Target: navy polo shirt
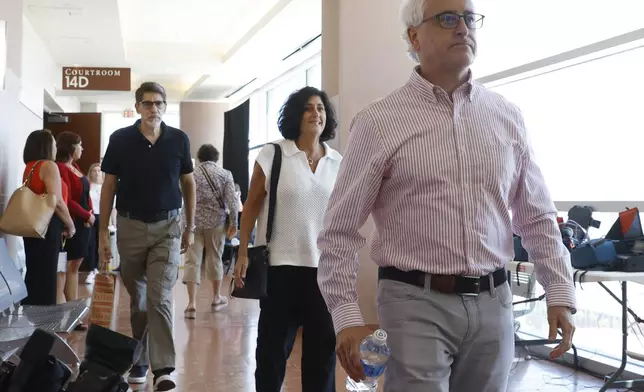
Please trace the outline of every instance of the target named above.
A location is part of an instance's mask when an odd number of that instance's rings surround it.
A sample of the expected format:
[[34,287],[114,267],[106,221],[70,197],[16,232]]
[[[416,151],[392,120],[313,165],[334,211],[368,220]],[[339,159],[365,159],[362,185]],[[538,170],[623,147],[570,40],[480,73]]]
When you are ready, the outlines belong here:
[[160,136],[154,144],[150,143],[139,130],[140,120],[131,126],[117,130],[110,137],[109,143],[101,167],[102,171],[108,174],[114,175],[118,177],[116,208],[121,212],[144,214],[152,214],[182,208],[182,195],[180,187],[180,175],[193,173],[193,165],[190,153],[190,145],[188,136],[181,130],[168,126],[162,122]]

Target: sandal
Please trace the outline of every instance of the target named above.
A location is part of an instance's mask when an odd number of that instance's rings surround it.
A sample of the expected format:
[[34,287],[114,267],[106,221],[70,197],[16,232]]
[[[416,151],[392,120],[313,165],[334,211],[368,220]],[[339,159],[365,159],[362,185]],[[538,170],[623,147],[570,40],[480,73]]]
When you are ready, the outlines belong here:
[[195,319],[196,317],[196,309],[194,308],[189,308],[184,311],[184,315],[186,319]]
[[224,296],[221,296],[219,300],[220,301],[213,301],[212,305],[211,303],[211,308],[212,312],[215,312],[220,310],[224,308],[228,305],[228,298]]

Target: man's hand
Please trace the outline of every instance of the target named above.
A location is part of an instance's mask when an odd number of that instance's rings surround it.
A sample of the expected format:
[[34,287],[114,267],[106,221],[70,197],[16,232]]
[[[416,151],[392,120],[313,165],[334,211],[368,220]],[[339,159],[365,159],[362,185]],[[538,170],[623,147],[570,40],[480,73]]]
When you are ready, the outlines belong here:
[[186,253],[191,245],[192,245],[194,237],[194,233],[188,230],[185,230],[182,235],[181,244],[181,254],[182,254]]
[[365,326],[361,326],[359,327],[350,327],[340,331],[336,338],[336,353],[342,366],[347,373],[353,380],[358,382],[365,379],[364,368],[360,356],[359,346],[362,340],[373,333],[373,330]]
[[562,332],[562,342],[555,347],[550,354],[550,358],[554,359],[559,357],[572,348],[572,340],[575,329],[572,319],[572,314],[570,308],[563,306],[554,306],[547,309],[547,317],[549,325],[549,340],[553,340],[557,339],[557,332],[560,328]]
[[109,264],[112,259],[112,252],[110,242],[110,235],[109,230],[101,230],[99,233],[99,253],[100,267],[102,271],[107,271]]

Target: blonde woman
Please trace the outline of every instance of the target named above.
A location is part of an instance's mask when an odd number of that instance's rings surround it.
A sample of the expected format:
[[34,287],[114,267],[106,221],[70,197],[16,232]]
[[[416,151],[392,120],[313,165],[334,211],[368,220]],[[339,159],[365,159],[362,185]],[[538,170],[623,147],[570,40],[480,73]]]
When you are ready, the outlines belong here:
[[100,203],[101,189],[103,181],[103,174],[101,171],[99,163],[95,163],[90,166],[87,174],[90,185],[89,190],[90,196],[92,203],[95,220],[95,224],[92,228],[92,232],[90,236],[89,252],[85,260],[85,269],[89,272],[84,283],[89,284],[94,284],[95,277],[98,272],[98,225],[100,213]]

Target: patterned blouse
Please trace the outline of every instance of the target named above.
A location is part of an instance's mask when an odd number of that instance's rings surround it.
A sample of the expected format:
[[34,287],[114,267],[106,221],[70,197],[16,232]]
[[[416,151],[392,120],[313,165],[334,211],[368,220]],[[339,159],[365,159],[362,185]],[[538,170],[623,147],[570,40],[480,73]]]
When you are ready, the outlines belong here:
[[[234,181],[231,172],[218,166],[213,162],[208,161],[199,164],[194,171],[194,176],[196,184],[196,209],[195,224],[198,229],[210,229],[225,226],[228,218],[236,227],[237,223],[238,208],[235,193]],[[214,189],[210,184],[204,172],[205,171],[214,185]]]

